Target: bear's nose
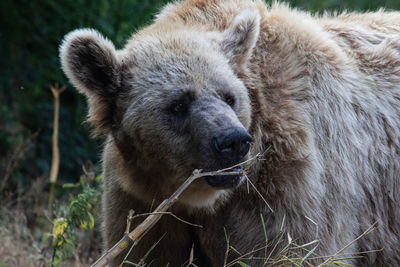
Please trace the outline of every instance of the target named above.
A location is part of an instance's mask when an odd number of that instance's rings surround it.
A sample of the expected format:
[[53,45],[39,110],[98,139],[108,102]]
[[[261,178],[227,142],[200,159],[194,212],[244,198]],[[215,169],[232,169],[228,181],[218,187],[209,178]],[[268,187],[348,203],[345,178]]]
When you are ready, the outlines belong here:
[[217,138],[213,138],[214,149],[220,157],[230,161],[236,162],[242,159],[248,152],[250,147],[250,143],[252,138],[248,132],[244,130],[240,129],[241,130],[236,130],[225,136]]

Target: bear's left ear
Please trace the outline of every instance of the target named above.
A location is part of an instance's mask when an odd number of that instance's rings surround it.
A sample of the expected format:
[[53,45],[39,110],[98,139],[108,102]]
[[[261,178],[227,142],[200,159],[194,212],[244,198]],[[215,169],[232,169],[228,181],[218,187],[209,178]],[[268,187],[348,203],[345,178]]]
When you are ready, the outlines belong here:
[[260,15],[257,9],[246,9],[237,15],[231,24],[227,29],[222,32],[222,39],[220,39],[220,46],[222,50],[227,56],[230,60],[238,66],[242,66],[246,63],[250,56],[259,36],[260,26]]

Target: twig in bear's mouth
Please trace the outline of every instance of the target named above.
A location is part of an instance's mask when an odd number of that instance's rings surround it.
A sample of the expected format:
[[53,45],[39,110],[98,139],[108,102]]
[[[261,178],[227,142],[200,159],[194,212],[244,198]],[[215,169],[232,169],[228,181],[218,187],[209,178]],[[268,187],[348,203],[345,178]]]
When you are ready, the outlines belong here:
[[[222,169],[215,171],[209,172],[205,172],[201,173],[205,175],[202,176],[213,176],[220,175],[222,172],[224,175],[233,175],[233,171],[232,174],[228,173],[230,172],[225,173],[225,171],[227,171],[237,168],[235,167],[240,167],[246,164],[247,163],[257,159],[265,153],[257,153],[255,156],[248,159],[242,162],[235,165],[231,166],[227,168]],[[234,173],[236,174],[236,175],[240,173],[243,174],[243,171],[239,172]]]
[[215,171],[207,172],[203,172],[200,170],[194,170],[192,174],[170,197],[162,202],[147,218],[132,231],[124,235],[123,238],[101,256],[91,267],[100,266],[105,266],[113,259],[123,251],[131,245],[139,242],[140,238],[146,234],[157,222],[166,212],[178,199],[178,198],[187,187],[195,180],[202,177],[207,176],[215,176],[223,174],[224,175],[244,175],[244,171],[229,171],[235,168],[243,165],[258,158],[260,156],[260,152],[257,155],[245,161],[235,165],[228,168],[223,169]]
[[210,176],[214,176],[221,175],[221,174],[225,176],[225,175],[228,176],[233,175],[231,176],[244,175],[244,171],[242,170],[238,171],[224,172],[219,172],[215,171],[211,172],[201,172],[201,177]]

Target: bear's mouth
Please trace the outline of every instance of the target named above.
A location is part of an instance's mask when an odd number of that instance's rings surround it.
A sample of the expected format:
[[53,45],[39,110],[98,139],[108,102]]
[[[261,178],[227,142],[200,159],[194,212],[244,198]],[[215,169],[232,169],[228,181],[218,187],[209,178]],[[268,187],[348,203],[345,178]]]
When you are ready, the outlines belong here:
[[[211,186],[215,188],[222,189],[227,189],[231,188],[236,187],[241,184],[244,180],[245,179],[242,168],[241,167],[237,167],[228,171],[226,171],[230,173],[229,175],[220,174],[222,175],[210,176],[206,176],[205,179],[207,183]],[[232,173],[237,173],[237,175],[233,174]]]

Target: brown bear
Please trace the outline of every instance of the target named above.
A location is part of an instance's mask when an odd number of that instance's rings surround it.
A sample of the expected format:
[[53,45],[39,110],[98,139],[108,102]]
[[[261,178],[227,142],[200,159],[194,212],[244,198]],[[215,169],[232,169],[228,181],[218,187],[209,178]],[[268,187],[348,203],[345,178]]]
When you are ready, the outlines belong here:
[[[188,0],[167,5],[155,19],[154,23],[135,33],[122,50],[116,50],[111,42],[94,30],[86,29],[77,30],[67,35],[60,49],[63,70],[76,88],[87,96],[89,108],[89,120],[96,134],[106,136],[103,158],[104,185],[103,206],[105,234],[105,247],[109,248],[122,237],[128,212],[132,208],[137,214],[151,212],[160,202],[174,192],[195,168],[210,171],[228,167],[260,154],[258,160],[245,166],[246,175],[242,177],[240,167],[234,169],[239,175],[210,176],[194,181],[171,211],[180,218],[201,224],[201,230],[166,215],[134,248],[128,258],[138,263],[150,251],[147,260],[157,266],[180,266],[187,263],[193,247],[196,266],[230,266],[240,261],[251,266],[263,266],[275,261],[317,264],[332,262],[352,264],[360,266],[400,266],[400,13],[379,11],[374,13],[313,16],[278,3],[268,6],[261,1],[241,0]],[[123,255],[111,264],[117,265],[122,261]]]

